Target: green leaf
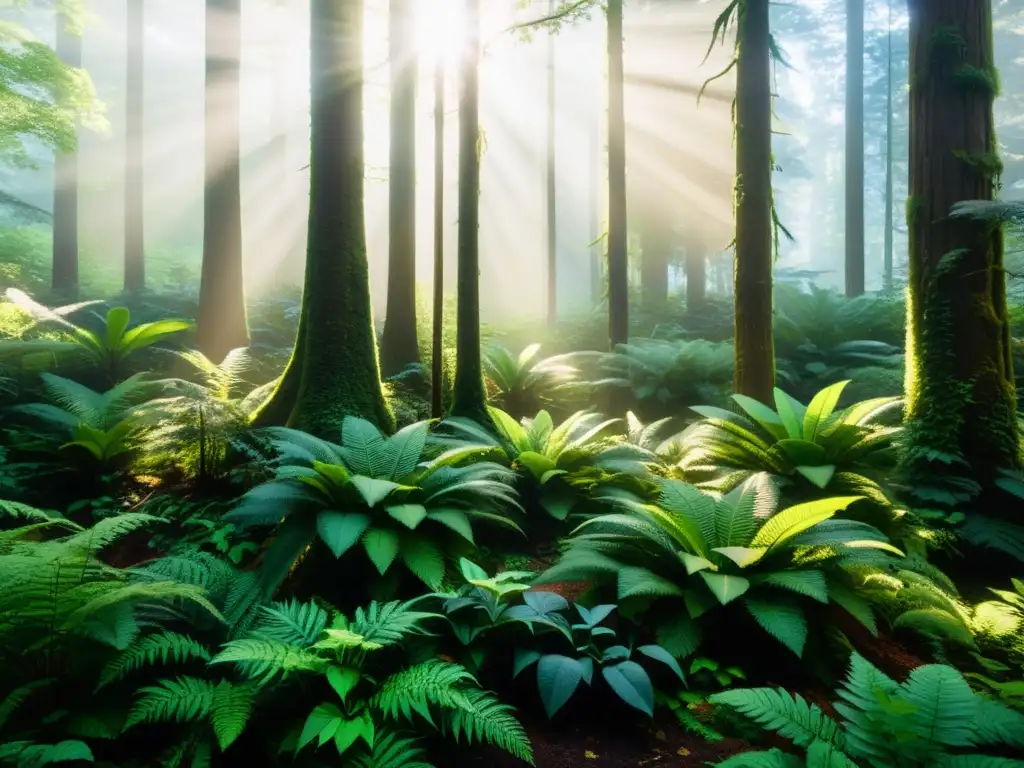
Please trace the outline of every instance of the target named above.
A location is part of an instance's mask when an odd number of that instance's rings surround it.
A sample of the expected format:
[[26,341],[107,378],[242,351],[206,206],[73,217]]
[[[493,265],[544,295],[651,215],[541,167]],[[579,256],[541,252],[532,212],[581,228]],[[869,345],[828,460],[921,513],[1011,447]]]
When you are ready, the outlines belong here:
[[768,599],[749,597],[745,600],[748,611],[759,625],[799,657],[802,655],[808,632],[806,619],[801,609],[792,600]]
[[583,677],[583,668],[577,659],[555,654],[548,654],[539,659],[537,669],[537,679],[538,687],[546,714],[551,719],[574,693]]
[[675,672],[681,681],[685,683],[685,676],[680,666],[675,658],[664,648],[659,645],[645,645],[637,647],[637,650],[650,658],[661,662]]
[[516,460],[519,464],[527,468],[532,475],[539,480],[545,473],[556,468],[556,462],[549,458],[541,454],[534,451],[523,451],[518,456]]
[[427,518],[443,525],[458,534],[471,543],[475,543],[472,526],[468,516],[465,512],[455,509],[440,509],[442,510],[428,511]]
[[763,548],[753,548],[747,547],[734,546],[730,547],[718,547],[713,549],[736,564],[739,568],[745,568],[758,562],[762,559],[767,550]]
[[612,666],[602,667],[602,675],[618,696],[627,704],[645,713],[649,716],[653,716],[654,696],[653,687],[647,673],[640,665],[635,662],[627,660]]
[[397,482],[359,475],[353,475],[350,482],[358,491],[368,506],[372,508],[401,486]]
[[400,522],[412,530],[416,529],[421,522],[427,517],[427,512],[425,506],[418,504],[403,504],[387,506],[386,510],[391,517]]
[[334,511],[321,511],[317,518],[317,529],[321,538],[328,546],[336,558],[339,558],[356,543],[371,524],[371,519],[369,515],[360,513],[345,513]]
[[631,566],[619,569],[617,584],[619,599],[642,596],[652,597],[663,596],[679,596],[683,593],[680,588],[671,581],[645,568]]
[[540,659],[542,655],[540,652],[530,649],[523,649],[517,648],[514,653],[513,672],[513,678],[517,677],[522,671]]
[[788,436],[780,416],[769,407],[753,398],[739,394],[733,394],[732,399],[753,419],[770,434],[777,439],[784,439]]
[[463,577],[467,582],[487,580],[489,577],[486,571],[482,568],[463,556],[459,561],[460,571]]
[[806,411],[806,407],[779,388],[774,388],[774,398],[777,412],[790,438],[799,438],[802,434],[802,424]]
[[379,574],[383,576],[394,562],[399,550],[399,536],[395,531],[387,529],[371,528],[363,534],[363,545],[367,555],[376,568]]
[[342,712],[334,703],[326,702],[316,706],[307,718],[299,737],[295,752],[299,751],[318,737],[320,733],[342,718]]
[[348,695],[355,687],[361,679],[361,674],[359,670],[351,667],[332,666],[328,668],[326,675],[328,682],[339,696],[344,704]]
[[402,540],[400,549],[402,559],[408,569],[422,581],[432,590],[440,589],[445,573],[445,567],[443,555],[436,545],[426,538],[407,535]]
[[334,741],[339,755],[344,754],[358,738],[364,735],[365,723],[363,718],[348,720],[342,720],[334,735]]
[[539,502],[546,512],[555,519],[561,521],[566,520],[576,502],[577,498],[570,489],[561,484],[542,486],[539,498]]
[[813,441],[824,425],[832,415],[843,391],[849,383],[849,380],[839,382],[823,389],[816,394],[808,406],[803,425],[803,439]]
[[386,467],[382,474],[387,479],[400,481],[415,470],[420,460],[426,442],[429,426],[427,422],[419,422],[408,425],[386,440],[382,460]]
[[703,570],[700,574],[710,590],[723,606],[746,593],[750,586],[750,582],[743,577],[712,573]]
[[766,547],[771,550],[804,531],[832,517],[839,511],[843,510],[852,503],[864,498],[860,496],[848,496],[821,499],[792,506],[772,516],[758,532],[751,543],[751,547]]
[[804,440],[798,439],[789,439],[779,440],[776,445],[792,463],[799,465],[817,465],[825,462],[827,455],[825,448],[814,442]]
[[685,613],[676,611],[673,616],[660,624],[656,630],[656,637],[660,645],[676,658],[684,658],[695,652],[700,645],[702,640],[700,625]]
[[225,680],[220,682],[214,690],[211,717],[211,723],[221,751],[227,750],[241,735],[251,715],[254,695],[254,689],[248,686],[235,685]]
[[815,486],[821,489],[825,489],[831,481],[835,473],[836,469],[835,465],[828,464],[816,466],[802,465],[794,467],[796,471]]
[[106,329],[107,335],[106,344],[107,348],[113,351],[118,348],[130,321],[130,313],[128,309],[124,307],[113,307],[108,311],[106,319]]
[[718,569],[711,561],[701,557],[680,551],[677,554],[686,569],[688,576],[703,570],[710,570],[714,571]]

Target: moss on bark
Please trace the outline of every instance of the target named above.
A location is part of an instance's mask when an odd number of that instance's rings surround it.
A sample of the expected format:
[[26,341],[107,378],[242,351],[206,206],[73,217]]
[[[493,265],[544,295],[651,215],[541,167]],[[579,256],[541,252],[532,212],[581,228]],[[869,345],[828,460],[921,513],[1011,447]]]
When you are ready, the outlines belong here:
[[1003,235],[1000,227],[987,222],[949,216],[950,208],[959,201],[994,198],[999,167],[993,125],[993,91],[963,77],[964,69],[993,72],[992,21],[989,0],[911,0],[911,151],[908,223],[910,238],[907,339],[907,374],[908,464],[912,471],[927,475],[931,458],[955,456],[968,463],[975,478],[986,485],[998,468],[1015,466],[1019,461],[1019,441],[1003,265]]

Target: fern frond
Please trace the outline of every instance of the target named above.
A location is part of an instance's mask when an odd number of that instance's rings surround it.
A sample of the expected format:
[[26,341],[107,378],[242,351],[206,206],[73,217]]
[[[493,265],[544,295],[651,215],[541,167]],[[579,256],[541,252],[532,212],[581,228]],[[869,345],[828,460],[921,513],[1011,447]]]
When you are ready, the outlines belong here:
[[236,685],[226,680],[220,682],[214,690],[211,708],[211,724],[221,750],[226,750],[240,736],[251,717],[256,690],[253,685]]
[[207,716],[213,705],[216,686],[211,681],[189,676],[181,676],[176,678],[159,680],[156,685],[143,687],[139,691],[141,695],[136,701],[129,713],[125,725],[125,729],[144,723],[152,724],[174,722],[181,723],[194,722]]
[[431,634],[420,625],[427,619],[440,617],[439,614],[415,611],[409,602],[393,601],[386,603],[372,602],[365,610],[361,607],[356,609],[350,629],[363,637],[367,641],[383,646],[394,645],[410,635]]
[[440,730],[446,734],[450,733],[457,743],[463,735],[468,742],[477,741],[494,745],[532,765],[533,761],[532,747],[525,730],[514,715],[514,708],[499,701],[493,693],[479,689],[469,689],[464,694],[470,705],[470,709],[459,709],[445,713],[440,722]]
[[362,754],[351,758],[354,768],[436,768],[424,760],[425,752],[418,744],[418,740],[406,737],[394,731],[387,731],[383,733],[378,733],[368,754]]
[[754,688],[727,691],[712,695],[709,700],[713,703],[731,707],[763,727],[788,739],[798,746],[807,748],[816,740],[822,740],[834,745],[841,750],[844,744],[843,735],[836,722],[830,718],[816,705],[810,704],[798,694],[794,695],[782,689]]
[[157,634],[145,636],[135,641],[129,648],[108,664],[101,674],[97,690],[123,679],[146,666],[154,666],[158,664],[181,664],[191,660],[210,661],[211,655],[203,645],[188,636],[170,631],[164,631]]
[[294,646],[307,647],[314,644],[319,638],[327,624],[328,618],[327,612],[313,602],[303,603],[293,599],[286,602],[280,602],[262,608],[263,613],[253,629],[253,633]]
[[295,672],[318,672],[326,669],[326,661],[310,651],[267,637],[250,637],[230,641],[224,645],[222,650],[211,660],[211,664],[224,663],[233,663],[243,675],[254,680],[261,686],[271,682],[279,675],[286,677]]
[[472,704],[461,687],[477,684],[472,675],[461,665],[437,660],[430,660],[396,673],[385,680],[371,700],[371,705],[385,716],[395,720],[403,718],[411,722],[413,711],[434,725],[430,710],[431,706],[452,710],[472,711]]

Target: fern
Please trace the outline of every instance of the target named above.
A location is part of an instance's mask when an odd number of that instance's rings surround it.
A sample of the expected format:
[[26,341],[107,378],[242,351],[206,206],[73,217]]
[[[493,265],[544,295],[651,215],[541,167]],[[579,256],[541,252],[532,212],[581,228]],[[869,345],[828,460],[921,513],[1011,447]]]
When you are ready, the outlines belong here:
[[424,760],[425,752],[418,744],[417,740],[403,736],[393,731],[388,731],[375,737],[374,743],[368,754],[358,755],[351,758],[352,765],[356,768],[436,768]]
[[730,690],[715,694],[710,697],[710,702],[731,707],[769,730],[777,733],[800,747],[809,747],[814,741],[821,740],[842,747],[844,740],[838,725],[816,705],[810,704],[798,694],[794,695],[781,689],[755,688]]
[[255,633],[283,643],[301,646],[309,646],[317,641],[327,624],[328,617],[327,612],[314,603],[302,603],[294,599],[287,602],[278,603],[262,608],[263,615],[254,628]]
[[176,678],[160,680],[156,685],[143,687],[139,691],[140,695],[129,712],[125,725],[125,730],[139,724],[176,722],[180,723],[195,722],[208,716],[213,705],[216,685],[208,680],[189,676],[181,676]]
[[124,679],[129,675],[149,666],[160,664],[181,664],[192,660],[211,661],[211,655],[203,645],[185,635],[169,631],[163,631],[156,634],[144,636],[136,641],[133,645],[107,665],[100,677],[97,690]]
[[267,685],[279,676],[286,677],[297,671],[312,672],[322,671],[326,666],[326,661],[315,653],[266,636],[256,636],[233,640],[225,644],[222,650],[212,659],[211,664],[226,663],[233,663],[245,677],[255,680],[259,686]]
[[211,724],[221,750],[226,750],[243,732],[252,714],[256,688],[250,685],[236,685],[226,680],[221,682],[214,688],[211,709]]
[[493,693],[479,689],[467,689],[464,694],[469,704],[469,709],[459,709],[443,714],[440,724],[440,730],[446,734],[450,733],[457,743],[464,736],[468,742],[478,741],[494,745],[532,765],[533,761],[532,748],[525,730],[513,714],[513,708],[500,702]]
[[436,660],[431,660],[396,673],[385,680],[371,701],[372,705],[392,720],[402,718],[411,721],[414,711],[433,724],[430,707],[471,711],[473,705],[461,689],[468,684],[475,684],[474,677],[460,665]]

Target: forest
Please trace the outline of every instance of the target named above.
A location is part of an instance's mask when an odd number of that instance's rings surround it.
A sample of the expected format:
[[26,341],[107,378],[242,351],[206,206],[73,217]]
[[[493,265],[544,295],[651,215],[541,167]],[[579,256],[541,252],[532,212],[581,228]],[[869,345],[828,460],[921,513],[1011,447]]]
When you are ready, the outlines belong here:
[[383,768],[672,768],[1024,768],[1024,412],[1017,384],[1024,365],[1024,1],[1000,0],[0,0],[0,767],[194,768],[252,766]]

